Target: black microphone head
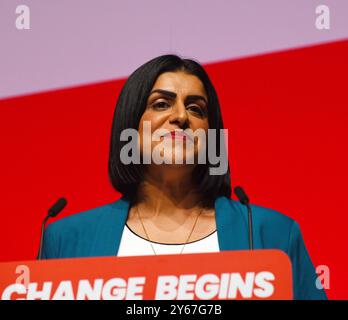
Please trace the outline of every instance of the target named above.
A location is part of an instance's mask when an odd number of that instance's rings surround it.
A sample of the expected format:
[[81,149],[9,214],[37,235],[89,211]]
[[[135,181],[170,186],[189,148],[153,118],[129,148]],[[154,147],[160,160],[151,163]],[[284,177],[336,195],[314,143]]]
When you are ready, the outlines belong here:
[[60,198],[48,211],[48,216],[53,217],[57,216],[64,208],[67,204],[67,200],[64,198]]
[[243,187],[237,186],[234,189],[234,191],[239,201],[244,205],[248,205],[249,203],[249,199],[245,192],[242,188]]

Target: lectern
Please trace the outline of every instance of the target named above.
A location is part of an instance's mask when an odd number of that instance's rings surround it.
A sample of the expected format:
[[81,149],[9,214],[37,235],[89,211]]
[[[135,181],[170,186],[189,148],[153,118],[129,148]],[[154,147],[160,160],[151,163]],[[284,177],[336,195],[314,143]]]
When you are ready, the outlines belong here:
[[281,299],[293,299],[291,264],[289,257],[283,252],[279,250],[247,250],[243,251],[224,251],[216,253],[201,253],[174,255],[138,256],[134,257],[107,257],[77,258],[0,263],[0,299],[7,299],[82,300],[90,299],[95,300],[224,300],[246,299],[250,300]]

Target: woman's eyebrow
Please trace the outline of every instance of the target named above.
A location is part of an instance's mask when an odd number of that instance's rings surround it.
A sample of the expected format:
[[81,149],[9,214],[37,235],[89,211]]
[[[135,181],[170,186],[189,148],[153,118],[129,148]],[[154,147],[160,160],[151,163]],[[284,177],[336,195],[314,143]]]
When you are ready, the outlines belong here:
[[[154,93],[160,93],[169,97],[173,99],[175,99],[177,95],[176,93],[169,91],[161,89],[155,89],[149,94],[151,95]],[[190,102],[198,100],[203,100],[206,104],[207,102],[207,101],[203,96],[199,95],[190,95],[186,97],[185,101],[189,103]]]
[[193,102],[197,100],[203,100],[207,105],[207,101],[203,96],[199,95],[190,95],[186,97],[185,101],[188,103]]
[[161,89],[153,89],[155,90],[151,91],[150,95],[152,95],[154,93],[160,93],[174,99],[176,98],[177,94],[173,92]]

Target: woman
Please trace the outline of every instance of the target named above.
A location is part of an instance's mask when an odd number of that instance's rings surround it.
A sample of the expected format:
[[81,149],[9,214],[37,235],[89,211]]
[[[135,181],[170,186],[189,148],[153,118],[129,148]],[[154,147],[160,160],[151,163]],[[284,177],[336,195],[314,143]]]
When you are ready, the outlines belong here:
[[[124,196],[115,202],[60,220],[48,226],[45,237],[43,256],[48,259],[53,258],[124,255],[174,254],[248,249],[247,211],[244,206],[230,198],[231,194],[230,175],[223,136],[219,134],[223,124],[217,94],[204,69],[196,62],[173,55],[164,55],[151,60],[139,68],[129,77],[120,94],[115,111],[111,137],[109,164],[109,175],[114,188]],[[252,205],[254,249],[279,249],[288,254],[292,262],[294,294],[294,299],[326,299],[325,291],[315,288],[316,273],[304,244],[298,224],[288,217],[270,209]],[[128,129],[137,130],[136,149],[125,149],[129,142],[123,133]],[[208,156],[212,146],[221,157],[219,163]],[[190,130],[206,133],[202,140],[190,134]],[[225,164],[226,170],[216,174],[216,168]],[[201,155],[207,155],[205,163],[197,161]],[[211,139],[208,130],[216,130],[217,134]],[[155,154],[162,159],[162,163],[153,160]],[[137,159],[137,152],[140,157],[140,163],[129,159]],[[153,138],[155,132],[165,132],[160,134]],[[192,148],[181,148],[191,144]],[[146,134],[149,128],[150,136]]]

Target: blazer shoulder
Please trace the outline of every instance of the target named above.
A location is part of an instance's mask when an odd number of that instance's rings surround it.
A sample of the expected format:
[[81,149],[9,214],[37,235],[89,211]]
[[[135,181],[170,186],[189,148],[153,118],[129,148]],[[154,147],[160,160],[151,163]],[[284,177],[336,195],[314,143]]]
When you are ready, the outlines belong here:
[[92,249],[95,244],[97,236],[103,235],[108,232],[110,228],[116,224],[119,220],[117,217],[118,212],[123,217],[126,213],[128,203],[122,199],[119,200],[65,217],[48,225],[45,232],[43,251],[44,258],[56,258],[71,257],[86,256],[90,255]]
[[96,229],[99,221],[104,221],[112,218],[113,213],[118,209],[125,209],[126,205],[125,200],[121,198],[113,202],[93,208],[65,217],[56,221],[52,223],[47,226],[46,232],[51,233],[59,233],[61,236],[67,233],[71,234],[71,232],[83,231],[90,232],[94,229]]
[[282,226],[290,228],[292,228],[294,223],[296,222],[294,219],[279,211],[274,209],[254,204],[251,205],[253,212],[259,221],[263,224],[268,224]]
[[[276,210],[267,207],[254,204],[251,204],[253,225],[254,241],[260,248],[278,248],[288,253],[292,233],[296,224],[296,221],[288,216]],[[222,209],[227,210],[241,217],[245,227],[247,227],[248,221],[248,211],[246,206],[235,200],[226,198],[222,200],[223,204]]]
[[[255,204],[250,204],[252,211],[253,218],[259,223],[263,225],[282,226],[287,227],[291,229],[293,225],[296,221],[290,217],[283,213],[277,210],[263,206]],[[227,199],[227,203],[231,208],[233,210],[243,215],[246,220],[247,218],[247,211],[246,206],[235,200],[230,198],[225,198]]]

